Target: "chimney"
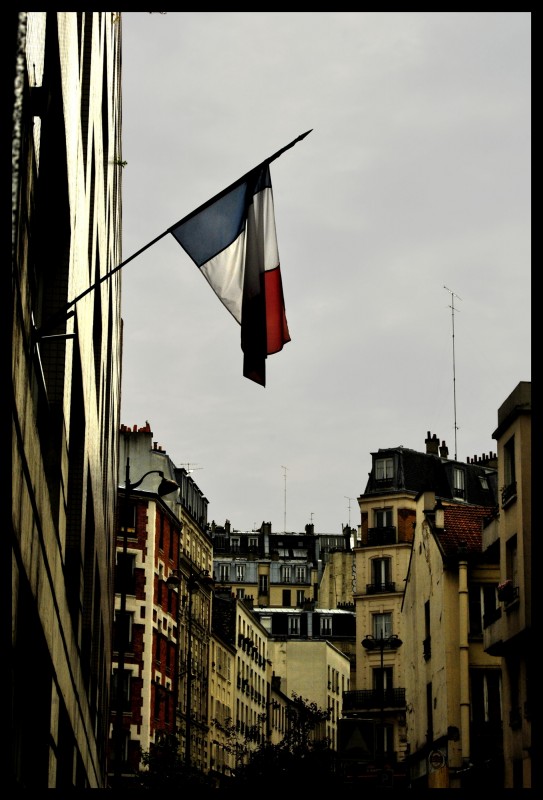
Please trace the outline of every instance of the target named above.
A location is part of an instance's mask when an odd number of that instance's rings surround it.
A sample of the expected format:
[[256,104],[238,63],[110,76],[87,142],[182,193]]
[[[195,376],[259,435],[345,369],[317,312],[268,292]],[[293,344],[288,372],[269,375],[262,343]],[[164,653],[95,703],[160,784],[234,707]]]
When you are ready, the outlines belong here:
[[426,447],[426,453],[429,454],[438,455],[439,441],[434,433],[431,437],[429,430],[427,433],[427,437],[425,441]]
[[443,440],[442,444],[439,449],[439,451],[441,458],[447,459],[448,458],[448,454],[449,452],[445,442],[445,440]]
[[444,529],[444,509],[442,504],[439,499],[436,503],[434,510],[435,512],[435,526],[440,529]]

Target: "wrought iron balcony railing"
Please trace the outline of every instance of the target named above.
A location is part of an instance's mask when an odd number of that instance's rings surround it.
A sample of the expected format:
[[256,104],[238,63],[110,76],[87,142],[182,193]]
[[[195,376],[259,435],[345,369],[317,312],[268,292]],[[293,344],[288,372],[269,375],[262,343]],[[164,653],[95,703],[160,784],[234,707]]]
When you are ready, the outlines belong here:
[[404,710],[406,706],[405,693],[405,688],[393,688],[389,689],[385,689],[384,693],[378,690],[359,690],[347,691],[343,693],[343,712],[350,711],[375,711],[382,708],[387,709]]
[[369,594],[392,593],[396,591],[396,587],[395,582],[388,581],[379,583],[369,584],[366,585],[366,593]]
[[368,528],[368,545],[379,545],[396,544],[396,526],[389,526],[385,527]]

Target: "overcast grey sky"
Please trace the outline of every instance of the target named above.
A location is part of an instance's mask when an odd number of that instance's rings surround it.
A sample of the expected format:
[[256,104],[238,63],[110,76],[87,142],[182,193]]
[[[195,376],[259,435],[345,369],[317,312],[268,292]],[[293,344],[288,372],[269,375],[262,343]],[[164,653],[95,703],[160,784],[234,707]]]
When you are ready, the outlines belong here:
[[318,533],[340,533],[343,524],[360,522],[356,499],[365,489],[373,451],[400,445],[424,452],[427,431],[437,435],[461,461],[495,450],[496,410],[520,381],[531,379],[531,13],[522,12],[123,12],[123,255],[125,259],[306,130],[313,132],[271,164],[278,243],[291,343],[267,360],[266,388],[243,377],[239,327],[178,243],[169,234],[123,268],[124,359],[121,421],[128,426],[150,423],[155,439],[178,465],[193,465],[193,477],[209,500],[209,519],[248,531],[269,520],[273,531],[300,531],[312,520]]

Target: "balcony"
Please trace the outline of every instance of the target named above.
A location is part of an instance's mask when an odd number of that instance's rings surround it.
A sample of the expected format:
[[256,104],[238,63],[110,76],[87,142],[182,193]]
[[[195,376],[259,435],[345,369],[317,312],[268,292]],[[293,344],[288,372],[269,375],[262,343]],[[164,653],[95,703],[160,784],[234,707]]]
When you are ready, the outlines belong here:
[[396,592],[395,582],[387,581],[388,582],[373,584],[366,584],[366,593],[369,595],[385,593],[392,593]]
[[502,488],[501,494],[502,508],[504,508],[510,504],[517,496],[517,485],[516,481],[514,481],[506,486]]
[[497,587],[497,592],[498,600],[503,603],[506,607],[518,600],[520,595],[519,591],[519,587],[514,585],[512,581],[508,579]]
[[405,710],[406,705],[405,696],[405,688],[393,688],[386,689],[383,696],[382,692],[377,690],[359,690],[347,691],[343,693],[343,713],[350,711],[376,711],[381,709],[398,710]]
[[396,544],[396,526],[388,526],[384,527],[372,528],[368,529],[368,546],[372,546]]

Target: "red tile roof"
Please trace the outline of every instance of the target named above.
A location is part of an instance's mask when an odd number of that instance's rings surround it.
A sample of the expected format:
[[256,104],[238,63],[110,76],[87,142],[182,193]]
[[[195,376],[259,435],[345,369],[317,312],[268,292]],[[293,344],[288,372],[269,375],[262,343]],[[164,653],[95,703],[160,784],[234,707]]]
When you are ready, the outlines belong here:
[[437,534],[445,555],[456,554],[459,547],[465,547],[467,553],[480,553],[482,549],[482,538],[483,522],[491,516],[490,508],[482,506],[444,505],[444,531]]

